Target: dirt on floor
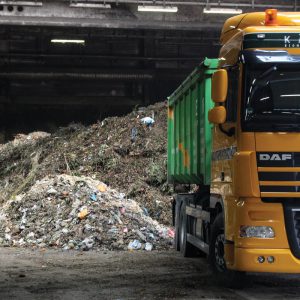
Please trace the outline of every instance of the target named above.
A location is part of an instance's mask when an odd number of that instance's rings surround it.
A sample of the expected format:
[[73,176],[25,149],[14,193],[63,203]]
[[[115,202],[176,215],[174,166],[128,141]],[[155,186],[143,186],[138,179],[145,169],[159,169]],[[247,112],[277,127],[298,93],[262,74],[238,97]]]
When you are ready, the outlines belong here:
[[261,299],[265,300],[300,299],[300,279],[298,275],[253,274],[249,276],[249,284],[244,290],[235,290],[219,287],[214,280],[205,258],[182,258],[176,251],[160,252],[95,252],[60,251],[48,250],[44,251],[23,249],[0,248],[0,299],[31,299],[73,299],[186,299],[225,300],[250,300]]

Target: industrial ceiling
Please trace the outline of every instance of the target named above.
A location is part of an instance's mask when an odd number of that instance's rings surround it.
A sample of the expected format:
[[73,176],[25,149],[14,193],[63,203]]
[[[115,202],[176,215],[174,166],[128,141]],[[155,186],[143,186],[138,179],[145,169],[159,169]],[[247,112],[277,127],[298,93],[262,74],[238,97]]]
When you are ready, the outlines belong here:
[[[270,1],[225,1],[208,1],[120,0],[91,1],[87,0],[57,1],[16,1],[0,1],[0,109],[1,127],[8,129],[21,125],[29,130],[34,129],[44,129],[46,123],[58,119],[65,123],[82,119],[94,121],[107,115],[123,113],[136,105],[143,105],[164,100],[188,73],[205,57],[217,57],[219,49],[219,35],[223,23],[232,13],[258,11],[270,8]],[[298,1],[286,0],[284,1],[272,1],[272,7],[285,11],[298,11]],[[219,10],[227,10],[225,14],[218,14]]]

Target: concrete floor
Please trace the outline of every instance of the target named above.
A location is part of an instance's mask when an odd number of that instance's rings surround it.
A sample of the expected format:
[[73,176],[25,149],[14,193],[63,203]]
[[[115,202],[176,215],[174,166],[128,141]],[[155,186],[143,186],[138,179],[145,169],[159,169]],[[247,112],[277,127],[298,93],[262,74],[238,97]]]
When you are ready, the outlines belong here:
[[177,253],[172,251],[166,252],[73,252],[29,250],[0,248],[0,299],[109,299],[216,299],[220,300],[231,299],[251,300],[256,299],[300,299],[300,275],[265,275],[257,274],[249,276],[250,286],[242,290],[234,290],[218,287],[214,282],[205,259],[184,259]]

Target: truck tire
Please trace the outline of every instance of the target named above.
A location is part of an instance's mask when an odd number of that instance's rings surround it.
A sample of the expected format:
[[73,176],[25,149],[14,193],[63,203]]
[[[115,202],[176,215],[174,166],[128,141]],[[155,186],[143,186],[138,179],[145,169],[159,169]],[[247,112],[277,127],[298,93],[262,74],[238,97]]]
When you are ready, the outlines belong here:
[[226,264],[224,257],[224,245],[225,241],[224,226],[224,219],[223,214],[219,214],[214,221],[212,226],[210,243],[209,252],[209,260],[211,268],[218,283],[223,286],[231,288],[242,288],[245,286],[246,278],[245,272],[235,271],[227,269]]
[[180,251],[183,257],[193,257],[197,256],[198,250],[197,248],[190,244],[187,240],[187,224],[186,205],[187,204],[183,203],[180,210],[179,219],[179,234],[178,236]]

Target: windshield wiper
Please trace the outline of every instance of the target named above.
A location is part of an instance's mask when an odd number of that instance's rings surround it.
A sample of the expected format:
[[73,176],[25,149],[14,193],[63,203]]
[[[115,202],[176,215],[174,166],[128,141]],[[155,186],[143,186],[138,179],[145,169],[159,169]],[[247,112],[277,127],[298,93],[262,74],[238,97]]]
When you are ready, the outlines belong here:
[[265,82],[262,82],[261,84],[262,79],[263,79],[271,74],[278,69],[276,65],[273,65],[265,71],[262,72],[258,77],[253,80],[249,89],[250,94],[249,95],[247,99],[247,103],[248,105],[249,101],[252,97],[257,89],[265,85]]
[[273,66],[272,66],[268,69],[260,74],[257,79],[258,80],[260,80],[269,75],[275,71],[277,70],[277,66],[275,65]]

